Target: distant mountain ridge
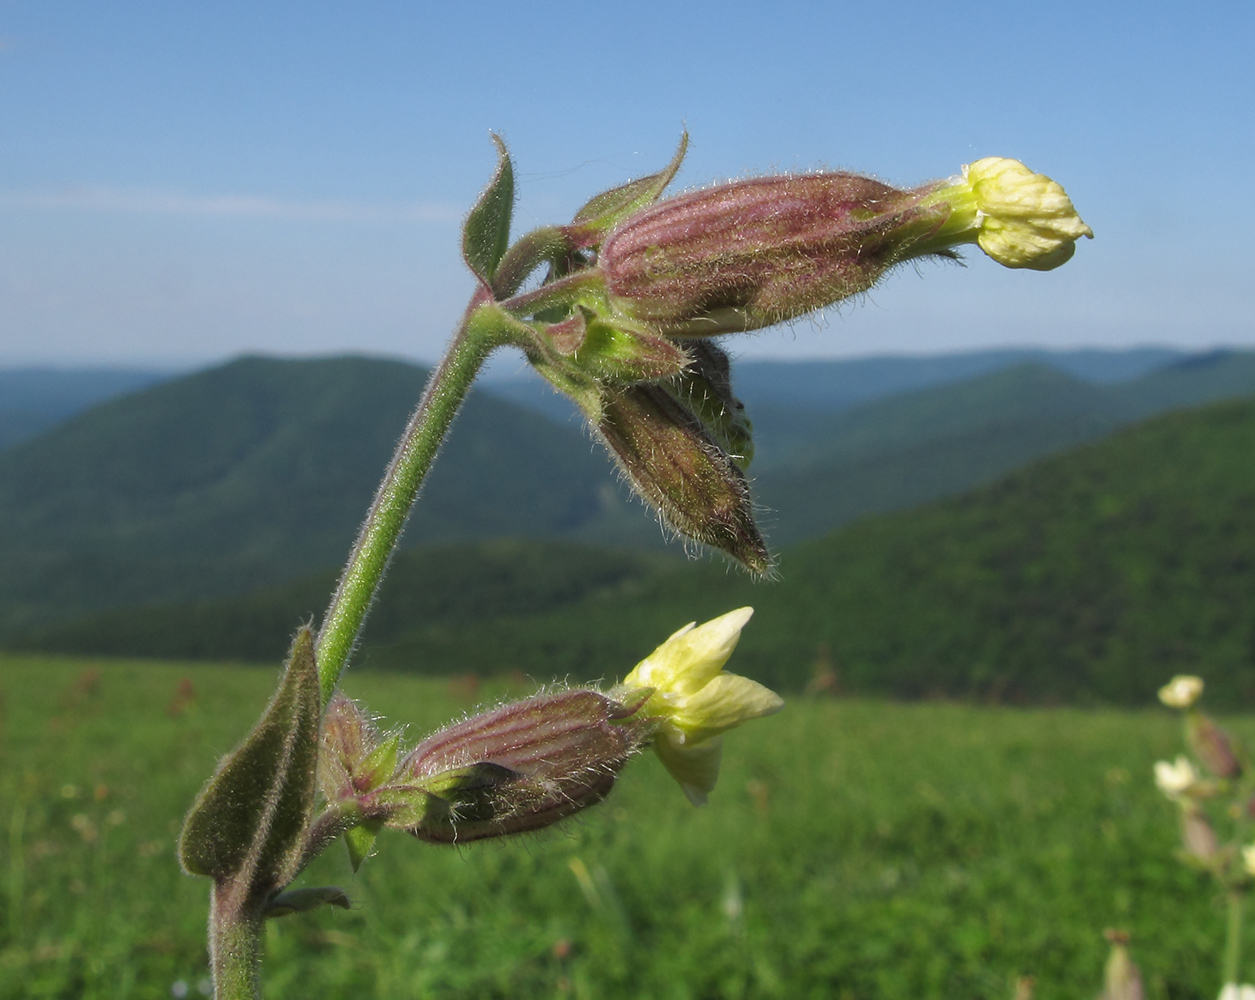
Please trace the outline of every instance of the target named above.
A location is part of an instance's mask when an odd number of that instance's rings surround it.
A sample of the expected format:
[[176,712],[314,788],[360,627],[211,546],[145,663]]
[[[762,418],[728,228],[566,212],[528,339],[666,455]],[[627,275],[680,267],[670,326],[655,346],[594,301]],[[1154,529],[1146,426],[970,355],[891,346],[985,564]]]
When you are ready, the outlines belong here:
[[420,621],[367,651],[376,665],[404,668],[439,662],[485,673],[493,661],[619,676],[674,628],[746,604],[758,609],[736,652],[736,669],[785,690],[798,691],[818,677],[837,690],[908,698],[938,696],[1033,702],[1148,703],[1170,676],[1184,671],[1205,676],[1212,705],[1255,706],[1255,401],[1246,399],[1158,416],[1102,440],[1038,462],[980,489],[924,507],[871,517],[780,553],[781,583],[763,585],[705,562],[636,582],[633,596],[597,597],[542,616],[484,621],[452,639]]
[[930,387],[827,415],[771,410],[754,414],[758,449],[756,497],[769,513],[765,518],[773,543],[785,545],[816,536],[866,514],[901,509],[939,499],[990,481],[1032,461],[1100,438],[1124,426],[1168,410],[1255,395],[1255,352],[1217,352],[1174,362],[1134,380],[1106,385],[1087,383],[1047,366],[1026,363],[964,382]]
[[[1087,382],[1104,385],[1133,380],[1190,355],[1170,348],[1144,347],[1121,350],[1078,349],[1063,350],[1007,348],[932,355],[876,355],[849,359],[788,361],[736,359],[733,364],[734,385],[739,396],[755,413],[776,410],[802,415],[831,414],[900,394],[967,381],[1011,367],[1038,363]],[[516,375],[494,374],[483,382],[486,391],[564,422],[571,418],[572,407],[520,361]]]
[[102,401],[131,392],[171,377],[171,373],[159,369],[94,367],[66,368],[31,367],[25,368],[0,369],[0,451],[48,430],[72,416]]
[[[1170,348],[1147,347],[1122,350],[999,349],[926,356],[887,355],[829,361],[783,361],[739,360],[736,365],[738,389],[757,408],[782,407],[793,410],[834,412],[884,397],[936,385],[961,381],[1019,364],[1038,362],[1098,385],[1130,380],[1188,355]],[[45,431],[97,403],[176,377],[180,373],[163,369],[85,367],[0,369],[0,451]],[[504,354],[496,369],[480,381],[480,390],[567,424],[575,418],[569,403],[555,393],[519,359],[512,365]]]
[[[387,459],[427,377],[424,369],[396,362],[349,358],[300,361],[246,358],[100,405],[36,439],[0,454],[0,625],[166,596],[192,598],[241,591],[338,562],[346,551]],[[608,464],[579,433],[482,394],[472,393],[405,536],[408,544],[509,535],[553,536],[576,531],[591,520],[610,519],[622,505],[608,474]],[[646,522],[641,533],[657,534]]]
[[[0,637],[115,607],[243,594],[341,561],[395,441],[425,381],[425,370],[400,362],[353,358],[294,361],[249,357],[102,404],[38,438],[0,453]],[[759,443],[752,484],[769,537],[777,547],[812,538],[865,515],[920,504],[988,482],[1037,458],[1099,437],[1150,412],[1255,393],[1255,354],[1229,353],[1186,359],[1124,384],[1094,385],[1035,364],[1003,369],[965,382],[936,385],[823,416],[803,411],[751,410]],[[644,507],[628,501],[603,455],[583,432],[476,391],[457,424],[404,539],[407,545],[513,537],[659,549],[663,536]]]
[[[651,562],[543,543],[407,554],[385,586],[380,618],[368,626],[359,665],[443,674],[521,670],[537,676],[620,676],[677,626],[747,604],[757,609],[736,653],[735,669],[789,692],[818,681],[820,689],[904,697],[944,696],[1025,702],[1146,703],[1175,672],[1204,675],[1212,705],[1255,705],[1255,402],[1247,399],[1159,416],[1102,440],[1028,466],[989,486],[920,508],[872,517],[781,552],[781,582],[759,584],[710,563]],[[305,594],[324,594],[332,573],[231,601],[117,612],[28,638],[36,648],[175,655],[274,657]],[[457,580],[461,603],[449,599],[451,565],[468,567]],[[228,646],[240,636],[254,636],[252,647]]]

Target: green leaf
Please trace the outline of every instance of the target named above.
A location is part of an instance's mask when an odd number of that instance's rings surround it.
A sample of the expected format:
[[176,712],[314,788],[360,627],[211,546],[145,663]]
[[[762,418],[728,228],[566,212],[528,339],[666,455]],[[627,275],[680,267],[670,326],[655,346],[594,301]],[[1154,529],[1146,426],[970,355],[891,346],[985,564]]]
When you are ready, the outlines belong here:
[[633,213],[653,203],[671,181],[679,169],[687,149],[688,135],[685,131],[671,161],[662,171],[628,183],[597,195],[584,205],[575,215],[573,223],[581,228],[601,233],[608,232]]
[[298,912],[306,912],[325,905],[333,906],[347,910],[351,908],[351,903],[344,890],[338,887],[311,887],[282,892],[268,902],[263,913],[264,917],[272,918],[284,916]]
[[360,765],[360,777],[366,789],[376,788],[392,777],[396,769],[400,737],[400,733],[393,733],[371,752]]
[[463,230],[463,255],[470,269],[489,285],[508,247],[514,197],[514,189],[512,165],[506,148],[500,137],[493,135],[493,140],[498,149],[499,159],[496,172],[467,217]]
[[353,871],[357,872],[361,864],[370,854],[379,831],[382,826],[382,821],[371,820],[349,829],[345,832],[344,837]]
[[226,756],[195,802],[186,819],[179,844],[179,858],[186,872],[219,880],[243,879],[250,891],[284,885],[297,873],[305,831],[313,811],[319,740],[320,702],[312,633],[306,626],[298,632],[278,690],[258,723],[236,750]]

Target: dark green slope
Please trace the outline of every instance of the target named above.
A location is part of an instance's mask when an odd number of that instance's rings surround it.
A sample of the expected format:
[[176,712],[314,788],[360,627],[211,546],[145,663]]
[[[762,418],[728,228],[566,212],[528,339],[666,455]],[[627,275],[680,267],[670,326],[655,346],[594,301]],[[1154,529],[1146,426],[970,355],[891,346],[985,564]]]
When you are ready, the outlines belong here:
[[[391,610],[372,623],[360,661],[371,666],[439,673],[523,671],[539,676],[618,677],[676,627],[748,603],[759,609],[737,652],[735,668],[788,691],[803,688],[819,665],[831,663],[841,690],[905,697],[948,696],[1024,701],[1144,702],[1176,671],[1198,672],[1208,679],[1215,703],[1255,705],[1255,403],[1243,401],[1160,417],[1093,444],[1033,465],[989,487],[921,509],[873,517],[782,553],[779,582],[759,584],[710,563],[611,566],[612,581],[585,585],[600,556],[583,552],[576,560],[541,547],[526,554],[527,571],[501,570],[512,583],[495,589],[481,567],[456,578],[446,567],[462,557],[426,563],[423,570],[387,581],[384,601]],[[222,602],[206,609],[213,627],[163,611],[164,634],[230,632],[241,610]],[[479,610],[442,611],[431,595],[454,590],[496,595]],[[92,649],[91,631],[80,629],[72,644],[67,633],[45,635],[37,646]],[[549,582],[538,589],[554,597],[548,608],[524,603],[531,573]],[[126,627],[143,631],[143,613],[119,613],[100,635]],[[288,596],[288,615],[269,626],[286,637],[296,607]],[[154,651],[176,656],[177,638]],[[569,571],[575,586],[553,585]]]
[[1077,451],[1036,464],[988,488],[920,510],[867,519],[815,543],[790,550],[782,561],[784,585],[760,592],[761,627],[745,640],[745,660],[762,674],[798,682],[827,647],[846,686],[901,696],[941,694],[1029,700],[1145,701],[1173,672],[1197,672],[1210,679],[1217,698],[1255,703],[1255,404],[1245,401],[1164,416]]
[[[424,370],[400,363],[345,358],[298,362],[252,358],[170,382],[94,408],[38,439],[0,454],[0,634],[112,606],[236,594],[340,561],[423,380]],[[1237,354],[1188,360],[1131,383],[1101,387],[1078,381],[1050,367],[1025,366],[877,402],[836,415],[754,413],[759,429],[756,495],[769,536],[777,546],[813,537],[867,513],[901,508],[960,492],[1044,454],[1063,449],[1158,409],[1255,389],[1255,357]],[[472,399],[446,448],[407,536],[407,544],[505,536],[560,537],[585,543],[658,547],[661,535],[641,506],[626,504],[598,451],[575,425],[560,426],[482,393]]]
[[[357,659],[376,664],[411,666],[407,652],[399,656],[390,649],[399,638],[419,632],[430,641],[446,641],[498,619],[539,615],[606,595],[618,600],[630,598],[641,583],[685,568],[682,558],[660,554],[624,552],[563,543],[506,539],[432,546],[398,553],[368,620],[364,650]],[[281,659],[296,625],[322,615],[338,574],[330,569],[240,597],[107,611],[67,625],[56,625],[27,635],[17,646],[90,654],[267,662]],[[440,673],[469,669],[454,658],[416,665],[422,671]],[[513,669],[515,665],[499,657],[483,672],[494,673]]]
[[[387,459],[425,380],[425,370],[402,363],[354,358],[296,361],[247,358],[98,406],[39,439],[0,454],[0,608],[7,625],[111,605],[239,592],[342,560]],[[407,533],[407,543],[510,535],[553,536],[577,531],[620,502],[607,488],[608,464],[579,433],[479,393],[468,402],[431,478],[424,499]],[[642,531],[656,531],[641,517]]]
[[[1160,417],[1078,450],[1037,463],[993,485],[922,509],[872,517],[782,553],[780,583],[758,585],[705,564],[646,584],[634,601],[591,601],[560,614],[525,621],[488,623],[463,639],[460,662],[487,664],[487,649],[528,664],[542,658],[568,672],[619,675],[674,627],[748,603],[758,608],[737,652],[736,669],[790,691],[804,687],[820,664],[833,664],[841,690],[905,697],[950,696],[1038,702],[1146,702],[1174,672],[1196,672],[1208,679],[1214,704],[1255,705],[1255,403],[1240,401]],[[416,634],[410,646],[410,664],[435,647]],[[404,640],[391,645],[398,664]]]
[[[1194,671],[1209,679],[1217,703],[1255,704],[1255,404],[1245,401],[1162,417],[1076,451],[1034,465],[994,485],[920,510],[868,518],[822,539],[784,551],[779,584],[755,584],[706,564],[647,583],[633,601],[594,600],[560,614],[526,621],[488,623],[463,637],[459,662],[488,667],[488,649],[521,663],[550,662],[564,672],[619,674],[677,625],[746,603],[759,609],[737,652],[737,669],[789,690],[805,686],[819,662],[832,661],[841,689],[901,697],[950,696],[1025,701],[1147,701],[1173,672]],[[450,651],[415,634],[409,642],[410,663]],[[392,642],[391,655],[400,666],[405,638]]]

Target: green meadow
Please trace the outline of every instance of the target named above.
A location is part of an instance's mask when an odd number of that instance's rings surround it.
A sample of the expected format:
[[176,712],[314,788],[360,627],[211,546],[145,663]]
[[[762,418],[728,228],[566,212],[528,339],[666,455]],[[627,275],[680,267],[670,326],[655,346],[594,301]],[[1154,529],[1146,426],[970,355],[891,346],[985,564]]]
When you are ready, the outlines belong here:
[[[354,908],[272,920],[265,942],[268,997],[665,998],[1010,998],[1018,977],[1033,976],[1038,999],[1093,997],[1101,986],[1105,927],[1128,929],[1152,998],[1210,998],[1217,993],[1223,913],[1207,882],[1176,861],[1175,809],[1153,789],[1151,764],[1179,751],[1178,719],[1165,710],[1022,709],[951,703],[798,698],[779,715],[728,736],[721,782],[706,809],[694,809],[649,755],[632,763],[608,801],[555,831],[512,841],[445,850],[385,832],[376,855],[354,877],[341,850],[327,852],[303,883],[344,885]],[[207,886],[178,872],[173,848],[182,813],[219,756],[244,734],[277,677],[276,668],[7,655],[0,664],[0,996],[76,998],[197,996],[207,974],[204,938]],[[418,736],[453,716],[523,688],[351,671],[345,688]],[[1246,737],[1255,735],[1255,719],[1231,718],[1225,723]]]

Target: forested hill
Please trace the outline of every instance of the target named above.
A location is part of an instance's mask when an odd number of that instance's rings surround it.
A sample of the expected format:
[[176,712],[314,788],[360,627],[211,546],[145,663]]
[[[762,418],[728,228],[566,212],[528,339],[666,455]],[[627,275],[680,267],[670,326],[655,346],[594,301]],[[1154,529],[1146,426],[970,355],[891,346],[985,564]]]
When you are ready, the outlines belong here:
[[[1155,418],[1101,441],[1037,463],[964,496],[909,511],[873,516],[781,553],[779,582],[755,583],[716,564],[600,559],[594,551],[526,547],[483,554],[443,550],[444,565],[477,565],[486,579],[457,579],[468,595],[488,585],[493,599],[478,609],[438,604],[449,579],[432,557],[417,573],[403,568],[422,553],[405,556],[390,580],[358,661],[368,666],[439,673],[524,671],[538,677],[619,676],[679,625],[749,603],[758,608],[736,654],[735,669],[794,692],[818,679],[824,689],[905,697],[944,696],[1026,702],[1146,702],[1174,672],[1196,672],[1209,680],[1209,704],[1255,705],[1255,402],[1224,403]],[[33,644],[48,648],[186,655],[189,635],[211,640],[268,606],[268,628],[285,635],[299,602],[296,585],[249,599],[117,614],[46,634]],[[532,564],[544,585],[509,566]],[[582,585],[566,586],[545,577],[567,574]],[[324,595],[330,574],[315,589]]]
[[[427,370],[398,362],[351,358],[296,361],[248,357],[96,406],[38,438],[0,453],[0,627],[113,605],[246,591],[342,560],[401,430],[423,387]],[[562,427],[515,405],[475,393],[456,424],[406,535],[407,544],[508,535],[553,536],[612,516],[621,503],[606,462],[577,428]],[[657,528],[638,515],[641,533],[656,539]]]

